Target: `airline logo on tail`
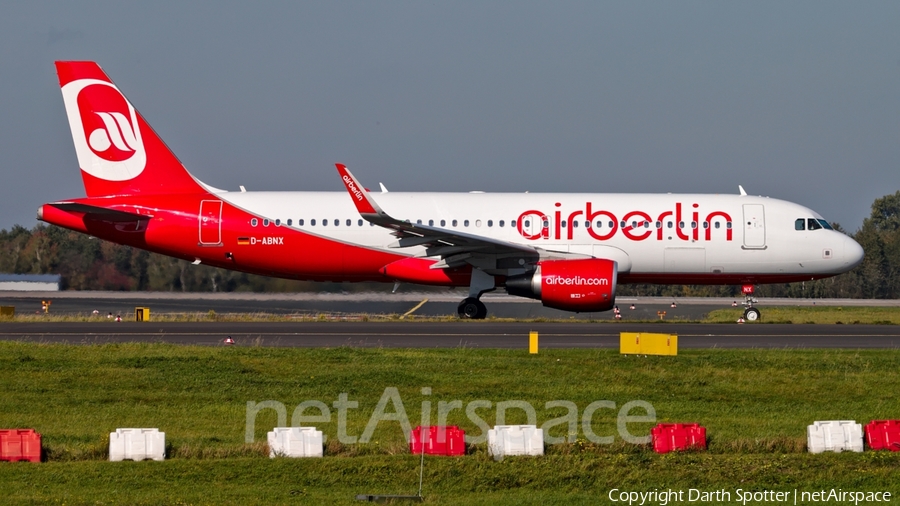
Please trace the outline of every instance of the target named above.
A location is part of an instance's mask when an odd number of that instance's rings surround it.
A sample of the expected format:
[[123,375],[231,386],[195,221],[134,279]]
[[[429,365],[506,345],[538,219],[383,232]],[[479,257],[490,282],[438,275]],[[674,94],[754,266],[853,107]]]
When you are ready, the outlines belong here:
[[79,79],[64,85],[62,91],[78,158],[82,170],[98,178],[110,181],[126,181],[138,176],[146,166],[147,157],[135,110],[116,87],[111,83],[95,79]]

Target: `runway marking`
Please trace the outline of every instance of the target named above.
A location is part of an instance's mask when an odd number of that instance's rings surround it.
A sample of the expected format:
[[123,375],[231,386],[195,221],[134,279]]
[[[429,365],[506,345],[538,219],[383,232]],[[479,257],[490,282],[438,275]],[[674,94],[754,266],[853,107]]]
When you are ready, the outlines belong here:
[[430,299],[426,298],[423,300],[418,304],[400,317],[402,319],[411,314],[420,308]]

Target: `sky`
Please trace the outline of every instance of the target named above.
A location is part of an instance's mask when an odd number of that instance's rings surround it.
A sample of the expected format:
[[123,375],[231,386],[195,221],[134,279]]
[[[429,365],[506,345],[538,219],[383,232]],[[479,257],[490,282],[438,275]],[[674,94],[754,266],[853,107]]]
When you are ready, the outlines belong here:
[[900,190],[900,2],[726,2],[476,1],[156,2],[3,2],[0,18],[0,228],[36,225],[35,210],[44,202],[85,196],[53,63],[57,60],[96,60],[186,166],[199,180],[222,189],[344,191],[333,163],[345,163],[370,189],[382,182],[392,191],[633,192],[735,193],[741,184],[748,192],[801,203],[852,232],[860,227],[875,199]]

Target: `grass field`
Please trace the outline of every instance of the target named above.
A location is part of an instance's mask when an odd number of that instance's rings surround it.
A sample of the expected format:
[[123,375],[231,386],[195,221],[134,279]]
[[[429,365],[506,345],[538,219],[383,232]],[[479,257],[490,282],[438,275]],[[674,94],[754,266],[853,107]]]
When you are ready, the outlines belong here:
[[[381,421],[367,444],[344,444],[337,440],[338,410],[332,409],[331,422],[313,423],[329,437],[324,459],[267,459],[264,434],[277,424],[275,409],[260,410],[250,444],[246,442],[247,402],[277,401],[285,406],[288,421],[299,402],[318,399],[330,407],[344,392],[359,408],[347,410],[346,433],[362,435],[387,387],[394,387],[413,428],[420,423],[424,406],[434,424],[440,402],[484,400],[492,404],[476,412],[489,425],[495,424],[499,401],[521,400],[535,407],[538,425],[566,414],[566,408],[546,407],[547,401],[562,400],[575,403],[579,418],[573,434],[566,423],[552,428],[551,435],[575,440],[548,446],[544,457],[492,460],[483,443],[469,446],[466,457],[426,457],[424,487],[427,502],[453,504],[556,504],[608,502],[609,490],[650,491],[657,489],[727,489],[735,502],[737,490],[813,490],[832,489],[900,492],[900,453],[878,452],[809,455],[805,451],[805,427],[815,420],[900,418],[900,393],[896,380],[899,350],[686,350],[676,357],[622,356],[610,350],[548,350],[532,357],[524,350],[442,349],[278,349],[258,347],[191,347],[159,344],[57,345],[1,342],[0,351],[0,427],[30,427],[42,433],[47,462],[0,464],[0,502],[27,504],[277,504],[354,503],[355,494],[412,494],[418,487],[418,458],[407,454],[404,432],[397,421]],[[709,451],[656,455],[648,446],[625,443],[617,429],[617,410],[634,399],[648,402],[655,410],[658,422],[699,422],[708,428]],[[118,427],[156,427],[167,433],[168,461],[106,463],[109,432]],[[587,426],[599,436],[614,436],[612,444],[595,444],[587,439],[580,418],[588,405],[599,400],[611,401],[616,407],[598,409]],[[477,436],[481,429],[460,408],[449,412],[448,421]],[[646,435],[653,423],[641,422],[626,426],[634,435]],[[525,411],[510,409],[506,423],[525,423]],[[386,412],[396,412],[399,405],[389,402]]]
[[[826,324],[900,324],[900,308],[892,307],[829,307],[825,306],[811,307],[767,306],[762,308],[762,317],[757,323]],[[703,321],[711,323],[733,323],[743,314],[743,308],[727,308],[713,311]]]

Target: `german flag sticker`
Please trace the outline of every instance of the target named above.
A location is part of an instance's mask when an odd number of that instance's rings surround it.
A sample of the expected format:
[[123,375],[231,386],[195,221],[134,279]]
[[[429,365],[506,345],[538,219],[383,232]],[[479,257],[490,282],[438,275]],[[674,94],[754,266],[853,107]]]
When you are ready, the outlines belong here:
[[238,237],[237,242],[238,245],[249,245],[250,241],[249,237]]

